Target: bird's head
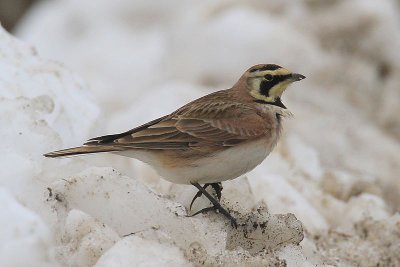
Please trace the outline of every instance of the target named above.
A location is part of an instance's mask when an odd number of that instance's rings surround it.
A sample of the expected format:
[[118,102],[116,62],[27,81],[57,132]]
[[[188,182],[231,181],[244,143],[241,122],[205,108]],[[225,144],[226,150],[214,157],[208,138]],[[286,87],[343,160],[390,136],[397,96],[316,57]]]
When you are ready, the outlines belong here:
[[273,64],[259,64],[254,66],[253,66],[246,71],[242,77],[242,82],[244,82],[247,88],[249,94],[254,98],[256,102],[267,103],[278,105],[280,104],[284,107],[280,99],[282,94],[292,82],[299,81],[305,78],[303,75],[291,72],[283,67]]

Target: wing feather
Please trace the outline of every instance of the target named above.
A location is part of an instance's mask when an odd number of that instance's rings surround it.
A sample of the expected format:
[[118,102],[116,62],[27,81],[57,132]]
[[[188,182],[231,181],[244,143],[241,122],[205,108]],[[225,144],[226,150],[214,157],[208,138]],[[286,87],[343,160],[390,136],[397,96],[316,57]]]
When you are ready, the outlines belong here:
[[260,137],[270,130],[270,126],[262,116],[255,110],[253,106],[236,101],[231,101],[226,97],[217,94],[226,94],[226,91],[220,91],[213,95],[209,95],[199,99],[186,105],[169,115],[158,119],[121,134],[99,137],[89,140],[91,145],[98,143],[102,145],[108,144],[115,147],[119,147],[125,149],[135,149],[139,148],[148,149],[187,149],[204,146],[217,147],[233,146],[245,141]]

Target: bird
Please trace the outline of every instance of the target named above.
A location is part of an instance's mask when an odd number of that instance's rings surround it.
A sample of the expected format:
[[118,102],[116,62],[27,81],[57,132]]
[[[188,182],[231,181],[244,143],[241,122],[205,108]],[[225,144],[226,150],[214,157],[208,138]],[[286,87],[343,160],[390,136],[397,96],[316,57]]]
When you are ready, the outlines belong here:
[[[214,206],[201,210],[193,215],[213,209],[218,211],[229,219],[232,225],[237,227],[236,219],[219,203],[221,196],[222,186],[221,182],[234,179],[243,175],[252,170],[266,158],[277,144],[282,130],[282,119],[288,117],[292,114],[282,102],[281,98],[283,93],[291,83],[302,80],[306,77],[275,64],[258,64],[248,68],[239,79],[231,88],[213,92],[188,103],[169,114],[122,133],[100,136],[87,140],[82,146],[55,151],[44,154],[45,157],[55,158],[60,157],[104,152],[108,152],[136,159],[146,163],[153,167],[163,178],[173,183],[192,185],[199,190],[190,204],[190,208],[196,198],[204,194]],[[216,192],[217,199],[206,190],[207,186],[212,186]]]

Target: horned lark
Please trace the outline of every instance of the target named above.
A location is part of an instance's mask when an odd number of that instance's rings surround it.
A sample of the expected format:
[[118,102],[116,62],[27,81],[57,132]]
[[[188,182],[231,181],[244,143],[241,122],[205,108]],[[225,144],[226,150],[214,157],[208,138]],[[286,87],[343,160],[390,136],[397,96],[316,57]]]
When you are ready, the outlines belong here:
[[[89,139],[83,146],[51,152],[43,155],[47,157],[56,157],[103,152],[110,152],[124,156],[135,158],[151,165],[162,177],[171,182],[181,184],[193,184],[199,191],[192,202],[203,193],[213,203],[214,207],[231,220],[232,224],[236,225],[235,219],[219,203],[222,188],[220,182],[236,178],[250,171],[262,162],[272,150],[278,141],[282,127],[282,118],[291,115],[281,100],[281,95],[291,83],[306,78],[302,75],[294,73],[275,64],[259,64],[248,69],[232,88],[215,92],[190,102],[172,113],[120,134],[107,135]],[[217,201],[205,188],[210,185],[217,191]]]

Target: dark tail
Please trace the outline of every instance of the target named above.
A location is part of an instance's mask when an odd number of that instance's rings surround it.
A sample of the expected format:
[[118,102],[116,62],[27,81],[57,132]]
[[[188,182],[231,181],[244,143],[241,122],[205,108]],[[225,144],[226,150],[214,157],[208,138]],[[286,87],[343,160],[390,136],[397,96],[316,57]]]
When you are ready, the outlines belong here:
[[100,146],[84,146],[73,148],[65,149],[44,154],[45,157],[56,158],[58,157],[69,156],[84,154],[107,152],[119,151],[120,149],[114,147],[108,146],[102,146],[98,145]]

